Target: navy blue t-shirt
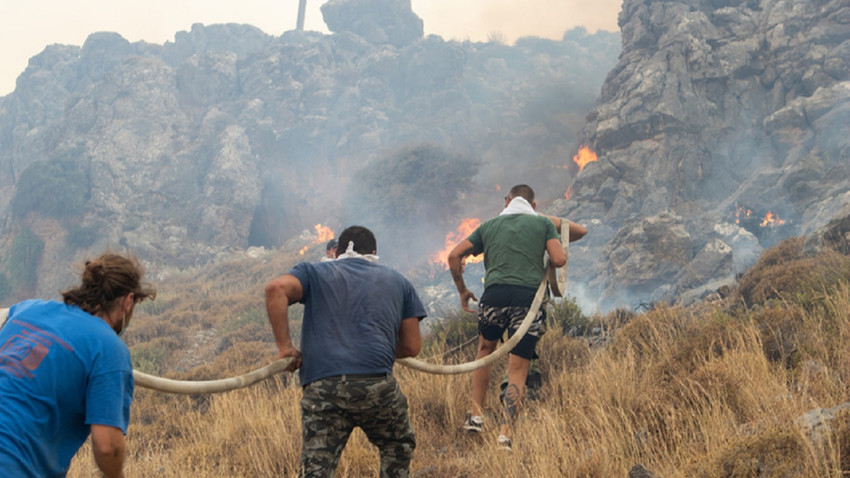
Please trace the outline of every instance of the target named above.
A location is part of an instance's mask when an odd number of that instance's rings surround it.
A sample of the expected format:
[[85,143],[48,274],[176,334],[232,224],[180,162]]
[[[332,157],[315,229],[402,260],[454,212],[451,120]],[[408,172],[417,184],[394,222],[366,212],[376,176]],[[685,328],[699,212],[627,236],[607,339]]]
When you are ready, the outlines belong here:
[[2,476],[29,477],[65,476],[73,457],[89,435],[91,424],[112,426],[126,433],[134,385],[129,350],[105,321],[78,308],[54,301],[28,300],[12,306],[7,321],[0,331],[0,468]]
[[302,327],[301,350],[303,358],[300,375],[302,385],[306,385],[318,379],[345,374],[391,373],[395,359],[395,353],[401,321],[406,318],[424,318],[427,313],[412,284],[400,273],[390,268],[359,258],[348,258],[322,263],[299,263],[288,272],[299,280],[303,288],[302,301],[305,307]]

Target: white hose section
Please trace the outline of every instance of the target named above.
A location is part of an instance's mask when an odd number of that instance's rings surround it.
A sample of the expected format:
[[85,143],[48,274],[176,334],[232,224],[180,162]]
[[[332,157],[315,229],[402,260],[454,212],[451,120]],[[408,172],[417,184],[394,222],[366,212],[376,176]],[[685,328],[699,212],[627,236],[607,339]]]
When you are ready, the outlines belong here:
[[515,333],[504,344],[487,356],[471,362],[453,365],[432,364],[411,358],[397,359],[396,362],[418,371],[435,374],[445,375],[467,373],[486,366],[492,363],[507,354],[522,338],[528,330],[537,314],[544,298],[549,275],[544,273],[544,277],[539,286],[526,316]]
[[268,365],[245,374],[224,379],[201,381],[188,381],[168,379],[151,375],[135,370],[133,372],[135,383],[142,387],[162,392],[178,394],[203,394],[218,393],[246,387],[284,371],[293,358],[287,358],[275,361]]
[[[278,360],[246,374],[222,379],[202,381],[188,381],[163,378],[135,370],[133,372],[135,383],[142,387],[166,393],[183,394],[201,394],[218,393],[246,387],[284,371],[292,359],[288,358]],[[410,358],[398,359],[397,362],[412,369],[428,373],[444,375],[467,373],[491,364],[508,353],[519,342],[529,329],[541,306],[549,280],[549,273],[555,269],[550,264],[547,271],[537,290],[532,303],[526,316],[513,336],[491,354],[475,361],[452,365],[434,364]],[[8,316],[8,309],[0,309],[0,328],[4,324]],[[567,231],[564,246],[566,251],[569,240]],[[562,275],[566,276],[566,264]]]

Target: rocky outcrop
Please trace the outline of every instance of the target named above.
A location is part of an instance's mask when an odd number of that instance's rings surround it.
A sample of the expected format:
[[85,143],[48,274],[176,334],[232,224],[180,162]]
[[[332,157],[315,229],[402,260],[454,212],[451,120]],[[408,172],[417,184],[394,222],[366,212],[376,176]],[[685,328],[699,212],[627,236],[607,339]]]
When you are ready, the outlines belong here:
[[[354,207],[363,202],[349,188],[373,159],[419,144],[488,164],[486,175],[465,180],[476,187],[459,192],[489,212],[499,185],[515,179],[517,157],[522,159],[523,169],[547,179],[541,183],[560,196],[569,172],[552,175],[551,159],[565,154],[564,138],[575,139],[601,82],[620,50],[617,33],[572,31],[561,40],[523,39],[515,45],[447,41],[433,35],[422,39],[422,22],[410,10],[410,1],[329,1],[325,9],[334,34],[294,31],[272,37],[249,25],[195,25],[164,45],[128,42],[114,33],[93,34],[82,47],[52,45],[31,60],[14,93],[0,99],[0,252],[5,254],[22,231],[30,230],[45,241],[45,260],[38,262],[39,289],[49,295],[66,283],[68,259],[109,247],[132,250],[148,263],[151,270],[197,266],[254,246],[303,248],[317,223],[329,225],[338,233],[343,225],[366,220]],[[399,232],[405,244],[382,243],[382,259],[428,257],[443,247],[441,231],[437,243],[426,241],[436,235],[429,217],[409,222],[422,229]],[[72,201],[55,200],[51,208],[32,206],[16,215],[11,204],[37,204],[20,185],[20,176]],[[451,223],[481,211],[460,206],[446,211],[440,222]],[[453,204],[462,199],[457,191],[433,191],[442,203]],[[370,19],[372,30],[361,30],[357,20]],[[394,225],[369,223],[376,229],[388,230]]]
[[[606,224],[596,235],[592,228],[586,239],[595,242],[588,255],[603,259],[588,265],[591,298],[602,308],[648,300],[676,301],[682,294],[711,280],[729,279],[753,262],[761,250],[788,236],[806,234],[826,223],[847,200],[850,189],[850,135],[846,135],[850,117],[850,6],[840,0],[715,2],[704,0],[683,0],[662,3],[645,0],[626,0],[619,18],[623,36],[623,54],[603,85],[601,99],[589,116],[585,134],[589,145],[598,155],[598,161],[588,164],[573,184],[574,197],[555,211],[583,222]],[[658,265],[659,258],[646,243],[657,239],[634,233],[635,224],[660,215],[681,217],[681,229],[664,233],[689,238],[688,245],[670,250],[682,272],[678,274]]]
[[[559,41],[523,37],[513,45],[448,41],[433,35],[423,38],[421,20],[411,11],[409,0],[331,0],[322,9],[333,35],[296,30],[273,37],[247,25],[194,26],[165,45],[130,43],[116,34],[96,33],[81,47],[53,45],[31,60],[14,93],[0,101],[0,255],[27,229],[42,238],[52,259],[110,247],[128,247],[154,266],[187,267],[253,246],[302,247],[317,223],[339,227],[368,220],[383,237],[404,238],[381,246],[381,259],[396,264],[429,257],[444,246],[434,225],[495,215],[505,187],[522,181],[534,185],[544,211],[588,225],[588,236],[571,246],[569,291],[589,310],[697,300],[714,286],[727,284],[753,264],[763,249],[789,236],[810,234],[827,225],[819,241],[835,243],[845,227],[835,215],[850,201],[850,63],[850,7],[842,0],[667,1],[626,0],[620,15],[622,54],[615,34],[571,30]],[[414,178],[387,175],[382,187],[373,187],[367,202],[352,185],[365,177],[385,177],[370,169],[394,154],[419,145],[476,163],[476,175],[454,188],[445,180],[435,192],[410,199],[428,204],[403,211],[428,210],[428,217],[406,218],[404,229],[374,219],[362,205],[383,208],[382,198],[404,196]],[[580,171],[570,159],[583,142],[598,155]],[[52,207],[32,206],[35,190],[56,192]],[[428,287],[452,289],[449,277],[442,271]],[[40,261],[39,277],[66,265]],[[420,167],[423,181],[443,177]],[[22,183],[50,185],[40,189],[17,187]]]
[[804,246],[804,253],[809,256],[815,255],[820,252],[826,249],[831,249],[846,255],[850,255],[850,197],[847,197],[848,201],[841,210],[837,212],[833,219],[828,223],[807,236]]
[[423,20],[411,10],[411,0],[331,0],[321,6],[323,18],[329,29],[333,32],[350,32],[358,35],[373,44],[381,44],[388,43],[397,47],[402,47],[421,39],[423,35]]

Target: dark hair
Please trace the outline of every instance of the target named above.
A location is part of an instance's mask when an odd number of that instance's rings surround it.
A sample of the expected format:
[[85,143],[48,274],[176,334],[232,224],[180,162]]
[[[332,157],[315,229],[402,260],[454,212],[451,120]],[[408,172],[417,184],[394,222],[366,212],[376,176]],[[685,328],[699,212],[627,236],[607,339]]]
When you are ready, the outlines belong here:
[[332,249],[332,248],[336,248],[338,245],[337,241],[334,239],[332,239],[327,243],[326,247],[326,251],[328,251]]
[[519,184],[521,185],[516,185],[511,188],[509,194],[512,197],[522,197],[530,203],[534,202],[534,193],[533,189],[529,186],[524,184]]
[[375,236],[368,228],[361,226],[350,226],[341,233],[338,240],[339,246],[343,251],[347,250],[349,241],[354,243],[354,251],[360,254],[373,254],[377,249]]
[[63,299],[66,304],[75,305],[93,315],[111,311],[117,304],[116,300],[130,293],[134,293],[134,303],[138,303],[147,298],[155,298],[157,292],[151,284],[140,282],[145,271],[136,257],[125,257],[111,252],[107,252],[94,259],[85,262],[81,275],[81,284],[77,287],[62,292]]

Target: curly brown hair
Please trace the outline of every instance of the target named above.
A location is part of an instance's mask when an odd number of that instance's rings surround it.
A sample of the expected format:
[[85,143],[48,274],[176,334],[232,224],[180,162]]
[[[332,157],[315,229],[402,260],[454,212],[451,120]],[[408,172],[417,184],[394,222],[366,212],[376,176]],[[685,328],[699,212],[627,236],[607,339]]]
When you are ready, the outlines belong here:
[[142,282],[144,268],[136,257],[132,256],[127,257],[111,252],[107,252],[94,259],[86,261],[80,274],[81,280],[81,285],[62,292],[63,299],[66,304],[75,305],[93,315],[110,312],[117,304],[118,299],[130,293],[134,293],[134,304],[149,298],[154,299],[156,295],[156,290],[152,284]]

